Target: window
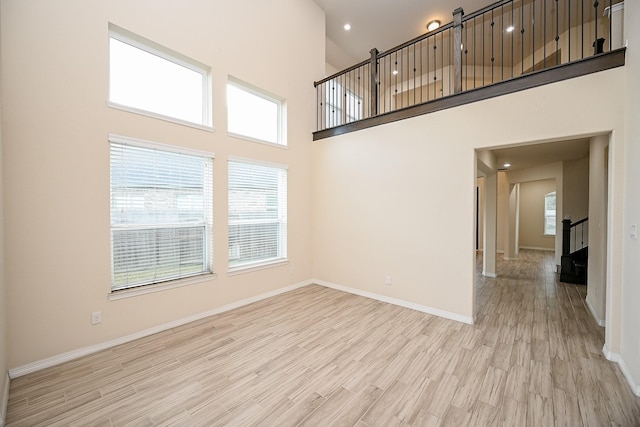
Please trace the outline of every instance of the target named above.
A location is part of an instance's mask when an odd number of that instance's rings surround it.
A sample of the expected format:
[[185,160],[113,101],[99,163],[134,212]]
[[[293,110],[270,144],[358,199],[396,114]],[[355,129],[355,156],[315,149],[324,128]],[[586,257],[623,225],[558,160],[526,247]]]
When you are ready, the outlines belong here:
[[231,271],[283,261],[287,256],[287,171],[286,167],[255,163],[244,160],[229,160],[228,190],[229,206],[229,266]]
[[209,76],[210,68],[204,65],[118,27],[110,24],[110,52],[109,97],[110,104],[137,112],[148,113],[205,126],[211,127]]
[[358,96],[354,93],[348,90],[344,89],[342,85],[334,81],[330,81],[326,86],[326,127],[333,127],[358,120],[362,119],[362,98]]
[[258,141],[282,145],[287,145],[283,133],[282,100],[247,84],[230,77],[227,86],[228,133]]
[[544,235],[549,236],[556,236],[556,192],[552,192],[545,195],[545,207],[544,230]]
[[112,257],[112,290],[119,290],[143,285],[154,284],[212,272],[212,155],[113,136],[110,138],[111,182],[111,235]]

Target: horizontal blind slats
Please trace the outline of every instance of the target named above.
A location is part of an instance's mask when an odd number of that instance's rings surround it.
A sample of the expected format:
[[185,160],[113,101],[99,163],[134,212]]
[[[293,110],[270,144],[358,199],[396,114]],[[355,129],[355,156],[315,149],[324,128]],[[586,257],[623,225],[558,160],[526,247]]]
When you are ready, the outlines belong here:
[[229,203],[229,261],[230,267],[261,262],[272,259],[279,259],[286,258],[287,202],[287,171],[283,168],[233,161],[229,161],[229,186],[228,193]]
[[185,277],[212,271],[212,158],[191,155],[148,148],[120,142],[111,142],[111,224],[113,290]]

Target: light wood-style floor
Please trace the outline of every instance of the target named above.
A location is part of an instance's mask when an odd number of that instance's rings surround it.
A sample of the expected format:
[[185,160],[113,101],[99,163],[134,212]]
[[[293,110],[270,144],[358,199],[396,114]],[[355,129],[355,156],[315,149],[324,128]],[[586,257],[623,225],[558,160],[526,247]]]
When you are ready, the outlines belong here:
[[594,323],[584,304],[585,287],[557,282],[551,253],[523,251],[518,261],[498,262],[499,279],[477,278],[479,312],[475,326],[471,326],[318,286],[310,286],[11,381],[7,422],[9,426],[40,425],[114,426],[137,425],[212,426],[216,425],[261,426],[387,426],[404,425],[427,426],[584,426],[640,426],[640,399],[633,395],[616,365],[602,358],[603,330]]

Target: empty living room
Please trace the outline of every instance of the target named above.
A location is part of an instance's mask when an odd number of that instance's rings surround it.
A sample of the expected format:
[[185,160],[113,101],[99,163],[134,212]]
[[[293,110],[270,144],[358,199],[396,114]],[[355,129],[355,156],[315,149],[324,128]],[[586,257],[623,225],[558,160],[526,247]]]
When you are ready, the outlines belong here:
[[0,426],[640,426],[640,242],[640,169],[632,165],[640,153],[640,4],[628,0],[446,0],[395,2],[384,0],[163,1],[143,0],[0,0]]

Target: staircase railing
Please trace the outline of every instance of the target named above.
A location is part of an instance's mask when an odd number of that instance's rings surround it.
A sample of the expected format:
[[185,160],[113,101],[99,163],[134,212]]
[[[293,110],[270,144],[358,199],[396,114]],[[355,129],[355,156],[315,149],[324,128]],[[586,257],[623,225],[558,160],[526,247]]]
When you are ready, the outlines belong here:
[[316,127],[318,131],[381,115],[450,96],[576,61],[622,47],[622,9],[624,3],[616,0],[503,0],[468,15],[460,7],[453,12],[453,21],[385,52],[372,49],[368,59],[347,69],[314,83],[316,90]]
[[571,245],[570,249],[570,253],[583,249],[588,246],[589,236],[589,228],[588,217],[571,224],[571,239],[570,241]]
[[588,217],[571,224],[571,219],[563,219],[562,249],[560,279],[562,282],[586,284],[587,280],[588,250],[589,228]]

